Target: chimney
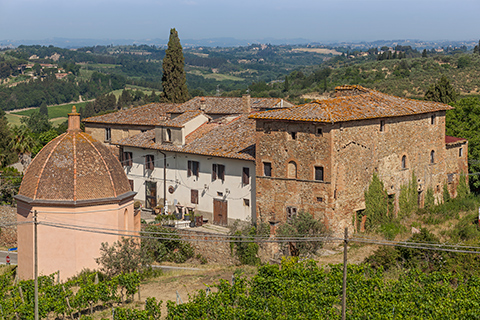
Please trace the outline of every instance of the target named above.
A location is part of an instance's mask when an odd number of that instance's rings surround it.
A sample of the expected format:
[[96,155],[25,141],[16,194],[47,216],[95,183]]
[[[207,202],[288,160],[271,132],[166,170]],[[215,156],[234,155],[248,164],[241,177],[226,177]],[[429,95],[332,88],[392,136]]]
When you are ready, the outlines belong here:
[[77,113],[76,106],[73,106],[72,108],[72,112],[68,114],[68,127],[67,131],[70,132],[81,132],[80,123],[80,115],[81,114]]
[[242,96],[242,108],[244,113],[250,113],[251,111],[251,96],[248,94],[246,94]]
[[205,105],[206,101],[205,97],[201,97],[200,102],[200,109],[201,111],[205,111],[206,106]]

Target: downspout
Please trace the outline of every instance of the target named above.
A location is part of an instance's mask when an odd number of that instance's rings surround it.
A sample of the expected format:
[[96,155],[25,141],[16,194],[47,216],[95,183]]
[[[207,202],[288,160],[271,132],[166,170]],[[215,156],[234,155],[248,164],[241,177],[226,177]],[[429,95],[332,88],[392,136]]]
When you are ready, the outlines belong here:
[[164,156],[164,160],[163,171],[164,175],[163,180],[164,183],[163,188],[164,194],[163,203],[164,213],[168,212],[167,211],[166,204],[166,167],[167,161],[166,154],[163,152],[159,150],[156,150]]

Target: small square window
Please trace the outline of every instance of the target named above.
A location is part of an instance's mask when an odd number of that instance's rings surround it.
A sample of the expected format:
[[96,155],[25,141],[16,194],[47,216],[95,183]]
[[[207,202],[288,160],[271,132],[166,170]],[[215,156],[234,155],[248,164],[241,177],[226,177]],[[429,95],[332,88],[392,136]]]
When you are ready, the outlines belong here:
[[321,128],[317,128],[316,131],[316,135],[321,136],[323,135],[323,129]]
[[297,134],[296,132],[289,132],[290,140],[296,140]]
[[199,163],[198,161],[194,161],[188,160],[187,166],[188,164],[187,171],[187,177],[189,177],[193,175],[197,177],[198,179],[199,173]]
[[297,213],[297,209],[296,207],[288,206],[286,208],[286,215],[287,221],[289,221],[295,217]]
[[265,162],[263,163],[264,169],[264,176],[271,177],[272,175],[272,164],[269,162]]
[[122,159],[123,166],[130,167],[133,165],[132,152],[124,152],[123,155],[123,161]]
[[382,120],[380,122],[380,132],[384,132],[385,130],[385,122],[386,121]]
[[146,155],[145,160],[145,169],[148,170],[154,170],[154,156],[152,155]]
[[223,192],[217,192],[217,196],[223,197]]
[[245,207],[246,206],[249,207],[250,205],[250,200],[248,199],[243,199],[243,203]]
[[316,197],[316,201],[319,202],[323,202],[323,197]]
[[250,174],[249,173],[249,168],[245,167],[243,167],[242,172],[242,184],[244,185],[248,185],[249,183]]
[[191,190],[191,203],[194,204],[198,204],[198,190]]
[[324,168],[320,166],[315,166],[315,180],[318,181],[324,181]]
[[111,140],[111,128],[105,128],[105,141],[110,142]]

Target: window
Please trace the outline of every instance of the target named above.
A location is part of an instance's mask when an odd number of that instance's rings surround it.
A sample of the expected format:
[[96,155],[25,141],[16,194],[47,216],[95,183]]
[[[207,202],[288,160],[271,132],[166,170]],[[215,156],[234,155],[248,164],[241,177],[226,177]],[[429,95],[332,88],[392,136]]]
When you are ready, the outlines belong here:
[[295,132],[289,132],[289,136],[290,140],[296,140],[297,133]]
[[199,173],[199,162],[195,161],[193,161],[189,160],[188,163],[187,176],[189,177],[193,175],[197,177],[198,179]]
[[320,166],[315,166],[315,180],[318,181],[324,181],[324,168]]
[[407,165],[406,160],[406,155],[403,155],[402,158],[401,163],[401,167],[402,169],[406,169]]
[[322,128],[317,128],[316,131],[316,135],[321,136],[323,135],[323,131]]
[[250,177],[249,172],[249,168],[245,167],[243,167],[242,172],[242,184],[244,185],[248,185],[249,183],[249,179]]
[[123,152],[123,166],[131,167],[133,165],[132,152]]
[[386,121],[382,120],[380,122],[380,132],[384,132],[385,130],[385,122]]
[[212,181],[214,181],[217,179],[223,180],[222,181],[222,183],[225,179],[225,167],[224,165],[216,164],[212,164]]
[[295,162],[294,161],[290,161],[288,164],[287,173],[288,178],[295,179],[297,178],[297,166]]
[[463,155],[463,148],[461,148],[463,147],[459,148],[459,157],[462,157]]
[[105,141],[109,141],[107,142],[111,141],[111,128],[105,128]]
[[430,163],[433,164],[435,163],[435,152],[433,149],[430,154]]
[[146,155],[145,160],[145,169],[148,170],[154,170],[154,156],[152,155]]
[[171,140],[171,129],[167,128],[166,131],[166,140],[164,141],[170,142]]
[[317,202],[323,202],[323,197],[316,197]]
[[435,124],[436,116],[434,115],[432,115],[430,119],[431,125],[434,125]]
[[297,213],[297,209],[296,207],[288,206],[286,208],[286,215],[287,221],[288,221],[295,217]]
[[454,173],[449,173],[451,174],[447,174],[447,179],[448,183],[453,183],[454,181]]
[[264,176],[271,177],[272,175],[272,166],[270,162],[264,162],[263,165],[264,172]]
[[146,129],[142,129],[140,130],[142,134],[143,133],[147,131]]
[[243,203],[245,207],[246,206],[249,207],[250,205],[250,200],[248,199],[243,199]]
[[218,190],[217,195],[217,196],[222,197],[223,197],[223,192],[219,192]]
[[198,204],[198,190],[191,190],[191,203],[194,204]]

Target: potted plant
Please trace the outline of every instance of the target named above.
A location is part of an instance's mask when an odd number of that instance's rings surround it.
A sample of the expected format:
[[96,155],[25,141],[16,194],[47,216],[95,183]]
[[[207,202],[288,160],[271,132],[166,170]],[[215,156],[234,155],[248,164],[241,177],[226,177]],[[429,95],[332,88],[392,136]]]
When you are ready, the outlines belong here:
[[157,205],[154,209],[155,214],[160,214],[162,212],[163,206],[161,205]]

